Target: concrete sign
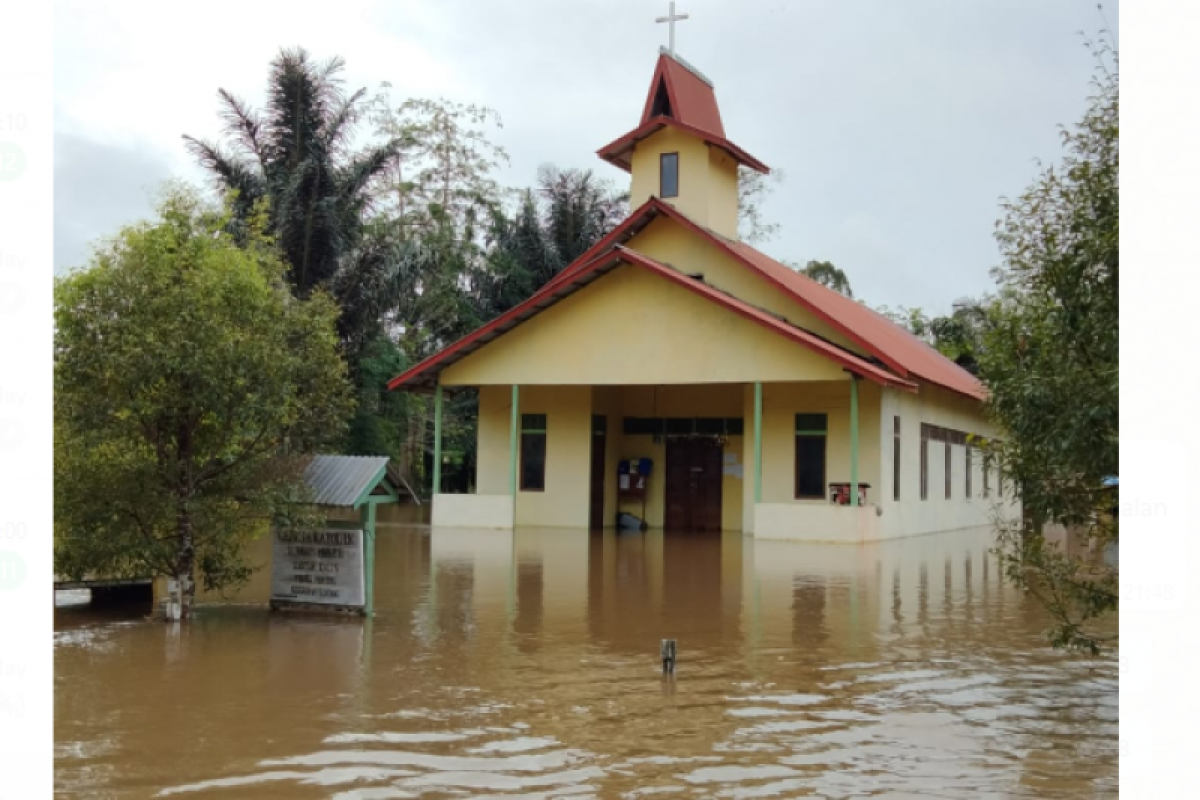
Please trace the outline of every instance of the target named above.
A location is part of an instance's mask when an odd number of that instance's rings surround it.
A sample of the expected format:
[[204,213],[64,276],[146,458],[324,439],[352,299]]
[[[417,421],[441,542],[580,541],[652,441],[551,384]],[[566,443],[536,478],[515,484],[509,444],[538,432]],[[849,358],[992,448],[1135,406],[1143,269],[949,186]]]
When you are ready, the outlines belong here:
[[273,604],[281,602],[316,604],[359,609],[363,608],[365,596],[363,530],[326,529],[299,533],[275,530],[274,535],[272,565],[271,600]]

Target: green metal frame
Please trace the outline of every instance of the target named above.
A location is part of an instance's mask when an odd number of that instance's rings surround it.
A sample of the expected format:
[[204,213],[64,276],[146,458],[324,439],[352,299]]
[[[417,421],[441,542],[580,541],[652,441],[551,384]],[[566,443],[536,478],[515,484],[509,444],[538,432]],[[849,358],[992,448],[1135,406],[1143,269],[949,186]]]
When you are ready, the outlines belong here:
[[434,402],[434,445],[433,468],[433,482],[431,490],[431,498],[440,492],[441,484],[442,452],[442,428],[443,406],[443,388],[440,384],[435,387]]
[[755,503],[759,505],[762,501],[762,428],[763,396],[762,383],[757,381],[754,385],[754,455],[755,493]]
[[510,431],[510,495],[512,499],[513,524],[515,525],[518,478],[518,444],[519,422],[519,386],[515,384],[512,387]]
[[851,373],[850,392],[850,446],[851,450],[850,505],[856,508],[859,504],[858,480],[859,468],[859,447],[858,376]]

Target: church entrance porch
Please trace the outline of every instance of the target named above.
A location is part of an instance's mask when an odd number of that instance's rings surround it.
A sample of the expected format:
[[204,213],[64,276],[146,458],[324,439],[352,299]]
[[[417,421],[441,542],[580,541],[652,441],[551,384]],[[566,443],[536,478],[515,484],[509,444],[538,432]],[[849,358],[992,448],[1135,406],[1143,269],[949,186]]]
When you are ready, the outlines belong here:
[[477,495],[439,495],[434,499],[433,524],[452,527],[566,527],[598,529],[615,527],[621,514],[633,515],[650,528],[697,532],[738,531],[770,537],[831,541],[855,541],[878,537],[877,508],[861,504],[877,500],[870,490],[858,505],[838,504],[831,489],[837,483],[879,486],[881,390],[852,382],[848,375],[844,380],[761,384],[735,383],[648,385],[576,385],[480,386]]

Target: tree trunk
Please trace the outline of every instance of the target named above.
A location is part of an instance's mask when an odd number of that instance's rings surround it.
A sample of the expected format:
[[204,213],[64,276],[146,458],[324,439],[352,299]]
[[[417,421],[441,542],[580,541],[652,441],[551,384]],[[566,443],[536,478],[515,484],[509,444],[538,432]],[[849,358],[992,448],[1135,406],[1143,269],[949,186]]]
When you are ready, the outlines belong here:
[[176,572],[176,594],[172,601],[177,602],[178,618],[185,621],[190,619],[194,599],[195,587],[193,578],[195,570],[195,554],[192,517],[184,505],[177,514],[177,536],[178,552]]

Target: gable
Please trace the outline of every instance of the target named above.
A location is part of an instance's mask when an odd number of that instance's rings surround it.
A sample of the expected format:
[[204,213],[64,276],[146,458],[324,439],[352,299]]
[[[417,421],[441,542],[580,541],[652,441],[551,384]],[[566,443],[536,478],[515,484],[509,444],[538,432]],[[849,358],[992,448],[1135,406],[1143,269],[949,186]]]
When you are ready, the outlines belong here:
[[709,240],[668,217],[660,216],[628,241],[629,248],[669,264],[687,274],[702,273],[706,283],[732,295],[749,304],[781,316],[790,322],[864,357],[871,355],[841,331],[799,303],[794,297],[781,291]]
[[770,381],[845,380],[846,375],[841,365],[766,329],[654,273],[626,264],[617,268],[442,371],[439,382],[445,385],[506,385],[653,384]]

